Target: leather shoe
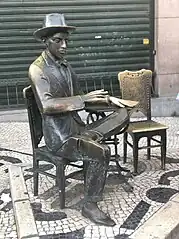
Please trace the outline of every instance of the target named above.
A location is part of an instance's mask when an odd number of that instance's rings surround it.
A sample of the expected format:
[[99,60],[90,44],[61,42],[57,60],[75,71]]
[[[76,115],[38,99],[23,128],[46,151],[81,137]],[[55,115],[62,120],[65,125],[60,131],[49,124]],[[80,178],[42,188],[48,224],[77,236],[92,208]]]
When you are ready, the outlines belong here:
[[108,216],[98,208],[97,204],[93,203],[87,203],[89,204],[85,204],[82,209],[82,215],[87,218],[89,219],[93,222],[100,225],[108,226],[112,227],[116,225],[116,223]]

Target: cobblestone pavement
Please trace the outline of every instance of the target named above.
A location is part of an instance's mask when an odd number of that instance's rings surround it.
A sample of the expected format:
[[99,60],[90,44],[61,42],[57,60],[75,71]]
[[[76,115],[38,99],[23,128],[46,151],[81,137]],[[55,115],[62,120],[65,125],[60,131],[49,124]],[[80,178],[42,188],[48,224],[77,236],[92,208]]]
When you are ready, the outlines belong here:
[[[100,207],[116,221],[116,226],[113,228],[95,225],[81,215],[80,210],[83,200],[83,181],[82,177],[68,179],[66,191],[66,203],[67,207],[62,211],[59,207],[59,203],[58,192],[53,180],[43,176],[40,177],[40,190],[38,198],[33,196],[32,165],[32,155],[30,136],[28,123],[24,122],[8,122],[0,123],[0,130],[1,134],[0,141],[0,173],[1,177],[0,184],[0,239],[17,238],[16,229],[11,200],[7,166],[10,164],[24,163],[28,165],[24,169],[24,175],[40,238],[43,239],[61,238],[70,239],[89,239],[93,238],[126,239],[142,224],[174,195],[179,191],[179,150],[178,141],[179,137],[176,133],[178,130],[178,118],[156,118],[156,120],[169,126],[167,145],[167,158],[166,171],[160,170],[160,150],[156,148],[152,150],[152,157],[149,162],[146,158],[146,151],[142,150],[139,154],[139,175],[134,178],[128,178],[129,182],[135,187],[133,193],[126,193],[121,186],[121,182],[115,173],[109,172],[104,194],[104,200],[99,203]],[[128,162],[125,166],[132,170],[132,151],[128,150]],[[41,167],[47,171],[54,171],[53,166],[45,163]],[[122,136],[118,152],[122,156]],[[141,139],[141,144],[145,144],[145,139]],[[67,171],[73,170],[68,166]]]

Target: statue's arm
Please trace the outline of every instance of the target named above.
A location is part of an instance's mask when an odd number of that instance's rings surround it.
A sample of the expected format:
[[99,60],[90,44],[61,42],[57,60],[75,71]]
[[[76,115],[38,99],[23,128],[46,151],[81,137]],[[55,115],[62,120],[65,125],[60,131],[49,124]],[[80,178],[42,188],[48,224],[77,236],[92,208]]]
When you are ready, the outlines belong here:
[[46,114],[55,114],[64,112],[81,110],[83,109],[85,105],[83,100],[81,96],[79,95],[68,97],[53,98],[52,94],[50,92],[50,79],[47,79],[47,78],[39,67],[35,65],[31,65],[29,71],[29,77],[31,81],[32,87],[33,90],[41,113]]

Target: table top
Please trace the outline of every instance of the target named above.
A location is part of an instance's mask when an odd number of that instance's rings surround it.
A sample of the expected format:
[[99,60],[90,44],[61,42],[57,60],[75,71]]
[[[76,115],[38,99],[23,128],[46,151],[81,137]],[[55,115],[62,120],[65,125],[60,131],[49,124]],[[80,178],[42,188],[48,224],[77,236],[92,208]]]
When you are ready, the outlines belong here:
[[91,112],[108,112],[115,111],[121,109],[125,109],[129,111],[133,108],[127,107],[121,108],[114,105],[110,105],[103,103],[93,104],[89,103],[85,105],[85,110],[90,113]]
[[85,110],[88,112],[109,112],[114,111],[118,109],[119,109],[119,107],[112,105],[104,104],[106,103],[92,104],[89,103],[85,105]]

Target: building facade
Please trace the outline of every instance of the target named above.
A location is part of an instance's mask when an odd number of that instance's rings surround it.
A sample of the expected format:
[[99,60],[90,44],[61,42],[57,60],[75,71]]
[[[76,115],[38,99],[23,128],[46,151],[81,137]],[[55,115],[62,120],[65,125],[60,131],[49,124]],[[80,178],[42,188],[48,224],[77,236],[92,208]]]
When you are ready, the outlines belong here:
[[125,70],[138,70],[142,68],[150,69],[154,72],[153,89],[154,96],[163,97],[175,97],[178,91],[178,41],[178,35],[177,26],[179,14],[179,4],[177,0],[93,0],[89,1],[79,0],[70,1],[56,0],[52,1],[46,0],[40,0],[36,1],[26,0],[22,1],[18,0],[2,0],[0,3],[0,107],[11,107],[23,105],[22,89],[29,84],[28,79],[28,67],[31,63],[40,53],[43,49],[43,44],[36,42],[33,37],[33,30],[41,27],[45,14],[55,12],[60,12],[65,14],[68,24],[77,26],[77,30],[73,33],[69,44],[68,59],[79,76],[80,85],[84,92],[100,88],[104,88],[114,95],[119,95],[119,86],[117,78],[117,72]]
[[156,75],[155,84],[155,88],[160,98],[161,97],[175,97],[179,91],[179,29],[179,0],[155,0],[155,47],[156,51],[155,60],[155,69]]

